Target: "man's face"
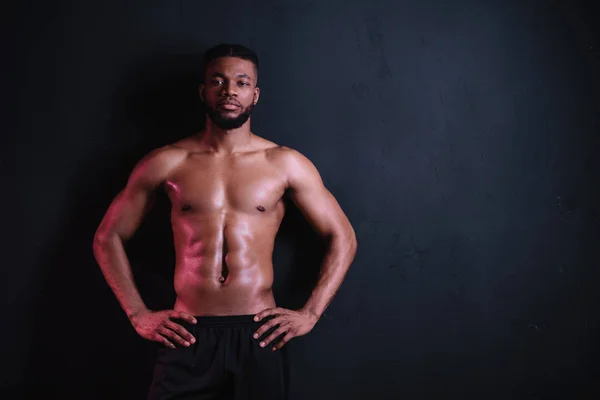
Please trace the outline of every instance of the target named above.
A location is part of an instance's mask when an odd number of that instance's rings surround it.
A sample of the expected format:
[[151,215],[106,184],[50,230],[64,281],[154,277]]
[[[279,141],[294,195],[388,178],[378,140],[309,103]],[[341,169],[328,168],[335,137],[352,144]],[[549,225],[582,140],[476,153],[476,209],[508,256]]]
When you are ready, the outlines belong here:
[[256,85],[257,81],[256,71],[252,62],[234,57],[222,57],[214,60],[208,65],[205,74],[205,83],[200,86],[200,95],[205,104],[206,112],[213,123],[222,129],[237,129],[247,121],[259,96],[259,90]]

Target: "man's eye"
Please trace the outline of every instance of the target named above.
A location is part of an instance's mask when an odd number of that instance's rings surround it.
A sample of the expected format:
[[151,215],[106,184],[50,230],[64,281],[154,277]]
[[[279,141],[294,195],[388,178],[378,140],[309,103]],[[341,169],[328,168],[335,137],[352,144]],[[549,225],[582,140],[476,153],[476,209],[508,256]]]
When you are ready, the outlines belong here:
[[246,82],[240,82],[241,85],[246,86],[250,84]]

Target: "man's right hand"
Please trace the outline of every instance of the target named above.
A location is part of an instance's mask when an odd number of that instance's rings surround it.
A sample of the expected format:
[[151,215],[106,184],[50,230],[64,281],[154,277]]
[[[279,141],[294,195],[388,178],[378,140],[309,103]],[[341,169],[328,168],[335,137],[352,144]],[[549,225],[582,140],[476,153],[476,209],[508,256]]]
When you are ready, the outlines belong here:
[[197,320],[192,316],[186,313],[172,310],[156,311],[147,310],[134,315],[130,319],[133,326],[139,335],[148,340],[159,342],[170,348],[176,348],[175,343],[185,347],[192,345],[197,340],[182,326],[173,321],[173,319],[179,319],[195,324]]

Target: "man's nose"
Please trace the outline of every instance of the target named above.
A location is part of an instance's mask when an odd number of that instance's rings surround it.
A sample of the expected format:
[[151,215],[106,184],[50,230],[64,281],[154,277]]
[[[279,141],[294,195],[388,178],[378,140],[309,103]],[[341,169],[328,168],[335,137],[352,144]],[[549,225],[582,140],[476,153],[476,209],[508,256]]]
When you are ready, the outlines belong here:
[[230,96],[235,94],[235,87],[233,83],[232,82],[228,82],[223,84],[222,93],[224,95],[228,95]]

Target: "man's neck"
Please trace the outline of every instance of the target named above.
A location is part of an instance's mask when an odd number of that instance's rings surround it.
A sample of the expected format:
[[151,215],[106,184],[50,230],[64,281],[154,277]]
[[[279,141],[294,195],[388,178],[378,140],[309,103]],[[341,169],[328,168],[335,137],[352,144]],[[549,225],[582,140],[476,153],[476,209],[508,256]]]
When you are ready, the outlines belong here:
[[250,130],[250,120],[246,121],[240,128],[229,130],[225,130],[218,127],[212,123],[208,117],[207,119],[205,128],[200,134],[200,138],[203,144],[216,153],[223,154],[229,154],[241,151],[248,148],[253,136]]

